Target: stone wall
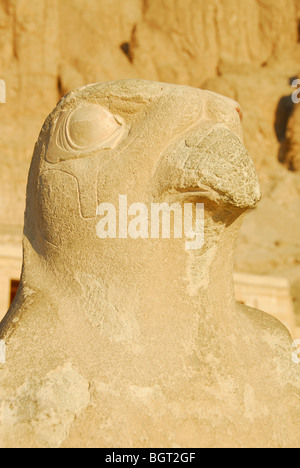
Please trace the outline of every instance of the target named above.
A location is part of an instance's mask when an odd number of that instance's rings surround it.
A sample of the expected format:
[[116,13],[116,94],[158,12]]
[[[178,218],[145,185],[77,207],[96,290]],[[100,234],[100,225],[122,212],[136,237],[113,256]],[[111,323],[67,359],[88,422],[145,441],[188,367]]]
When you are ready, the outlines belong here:
[[0,0],[0,78],[5,80],[7,88],[7,104],[0,104],[0,224],[22,225],[27,174],[33,147],[44,119],[63,95],[73,88],[89,82],[134,78],[166,81],[211,89],[240,101],[244,111],[244,127],[246,144],[255,162],[262,183],[263,200],[258,209],[250,214],[243,229],[238,248],[237,270],[248,273],[287,277],[292,285],[292,293],[296,308],[300,310],[300,252],[298,240],[300,236],[300,215],[299,211],[300,179],[299,173],[287,170],[297,168],[299,159],[299,108],[292,115],[289,106],[291,92],[290,79],[300,74],[299,22],[300,14],[300,0],[183,0],[22,0]]

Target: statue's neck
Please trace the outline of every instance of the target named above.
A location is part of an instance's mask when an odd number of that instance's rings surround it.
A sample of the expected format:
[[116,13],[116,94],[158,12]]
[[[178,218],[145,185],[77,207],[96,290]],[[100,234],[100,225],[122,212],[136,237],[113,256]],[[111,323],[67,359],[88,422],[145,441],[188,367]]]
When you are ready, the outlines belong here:
[[[104,247],[88,259],[78,259],[72,264],[74,256],[67,258],[57,258],[53,272],[46,268],[44,277],[40,276],[43,287],[48,286],[48,295],[66,332],[72,334],[71,341],[76,343],[76,353],[80,349],[86,354],[86,344],[80,338],[89,336],[89,345],[94,353],[101,355],[104,348],[111,349],[121,372],[124,366],[123,359],[131,360],[138,370],[146,359],[153,372],[170,372],[171,368],[183,365],[177,361],[194,354],[205,355],[207,350],[213,346],[223,347],[224,356],[230,354],[230,343],[222,338],[232,335],[232,330],[238,331],[239,321],[237,315],[233,284],[233,260],[236,241],[242,220],[241,213],[206,212],[205,227],[205,244],[201,250],[185,250],[185,239],[148,240],[118,239],[108,239],[99,244]],[[27,285],[35,289],[30,280],[25,274]],[[64,278],[63,284],[58,283],[56,278]],[[94,260],[93,269],[87,268]],[[103,362],[104,367],[111,364]]]
[[87,318],[91,326],[99,331],[101,335],[108,335],[111,341],[126,344],[156,342],[176,343],[176,347],[186,347],[189,342],[192,348],[198,339],[200,329],[202,338],[207,335],[208,340],[219,332],[223,334],[235,321],[235,301],[233,283],[234,246],[242,220],[229,216],[225,224],[222,218],[218,219],[215,213],[212,217],[207,217],[205,228],[205,243],[203,249],[187,251],[184,247],[184,240],[110,240],[104,252],[98,253],[101,267],[96,275],[77,270],[68,299],[78,308],[78,314],[83,320]]

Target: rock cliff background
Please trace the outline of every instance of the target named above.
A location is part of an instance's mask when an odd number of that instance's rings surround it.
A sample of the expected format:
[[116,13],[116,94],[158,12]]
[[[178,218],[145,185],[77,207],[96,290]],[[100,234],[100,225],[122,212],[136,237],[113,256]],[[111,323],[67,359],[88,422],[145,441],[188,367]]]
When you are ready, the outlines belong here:
[[291,95],[295,90],[290,84],[300,75],[300,0],[0,0],[0,78],[5,80],[7,88],[7,105],[0,105],[0,224],[22,225],[27,174],[34,144],[44,120],[61,96],[73,88],[87,83],[128,78],[140,78],[185,84],[213,90],[238,100],[243,107],[246,144],[255,162],[262,183],[263,199],[258,208],[249,214],[243,228],[237,250],[236,267],[238,271],[287,277],[291,280],[293,296],[300,326],[300,105],[292,104]]

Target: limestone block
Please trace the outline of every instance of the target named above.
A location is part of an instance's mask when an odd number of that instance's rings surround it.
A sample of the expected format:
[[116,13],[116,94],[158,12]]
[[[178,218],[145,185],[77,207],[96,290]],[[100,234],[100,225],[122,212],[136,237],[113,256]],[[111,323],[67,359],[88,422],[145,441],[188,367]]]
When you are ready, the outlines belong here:
[[[0,326],[0,338],[6,343],[6,363],[0,366],[1,446],[60,447],[175,447],[299,447],[299,423],[300,369],[292,359],[294,350],[289,332],[279,321],[265,313],[237,303],[234,295],[233,270],[235,244],[245,213],[260,200],[260,189],[254,165],[244,145],[239,103],[214,93],[189,87],[139,80],[123,80],[86,86],[71,92],[63,98],[45,122],[35,148],[28,180],[23,247],[24,257],[21,283],[16,300]],[[188,208],[192,209],[184,220],[185,231],[178,235],[177,215]],[[153,230],[153,208],[161,205],[160,232]],[[204,234],[203,242],[194,249],[187,248],[193,237]],[[164,235],[163,223],[169,216],[170,236]]]

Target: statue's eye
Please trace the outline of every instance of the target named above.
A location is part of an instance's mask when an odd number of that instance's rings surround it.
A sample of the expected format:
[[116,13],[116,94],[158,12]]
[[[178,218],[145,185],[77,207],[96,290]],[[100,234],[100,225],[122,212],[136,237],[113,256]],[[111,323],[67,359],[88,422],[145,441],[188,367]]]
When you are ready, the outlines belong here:
[[111,149],[115,147],[121,139],[124,128],[120,119],[116,117],[106,109],[95,104],[82,105],[71,111],[63,111],[59,117],[52,132],[46,158],[48,162],[54,163],[60,161],[82,156],[86,153],[100,148],[105,149]]

